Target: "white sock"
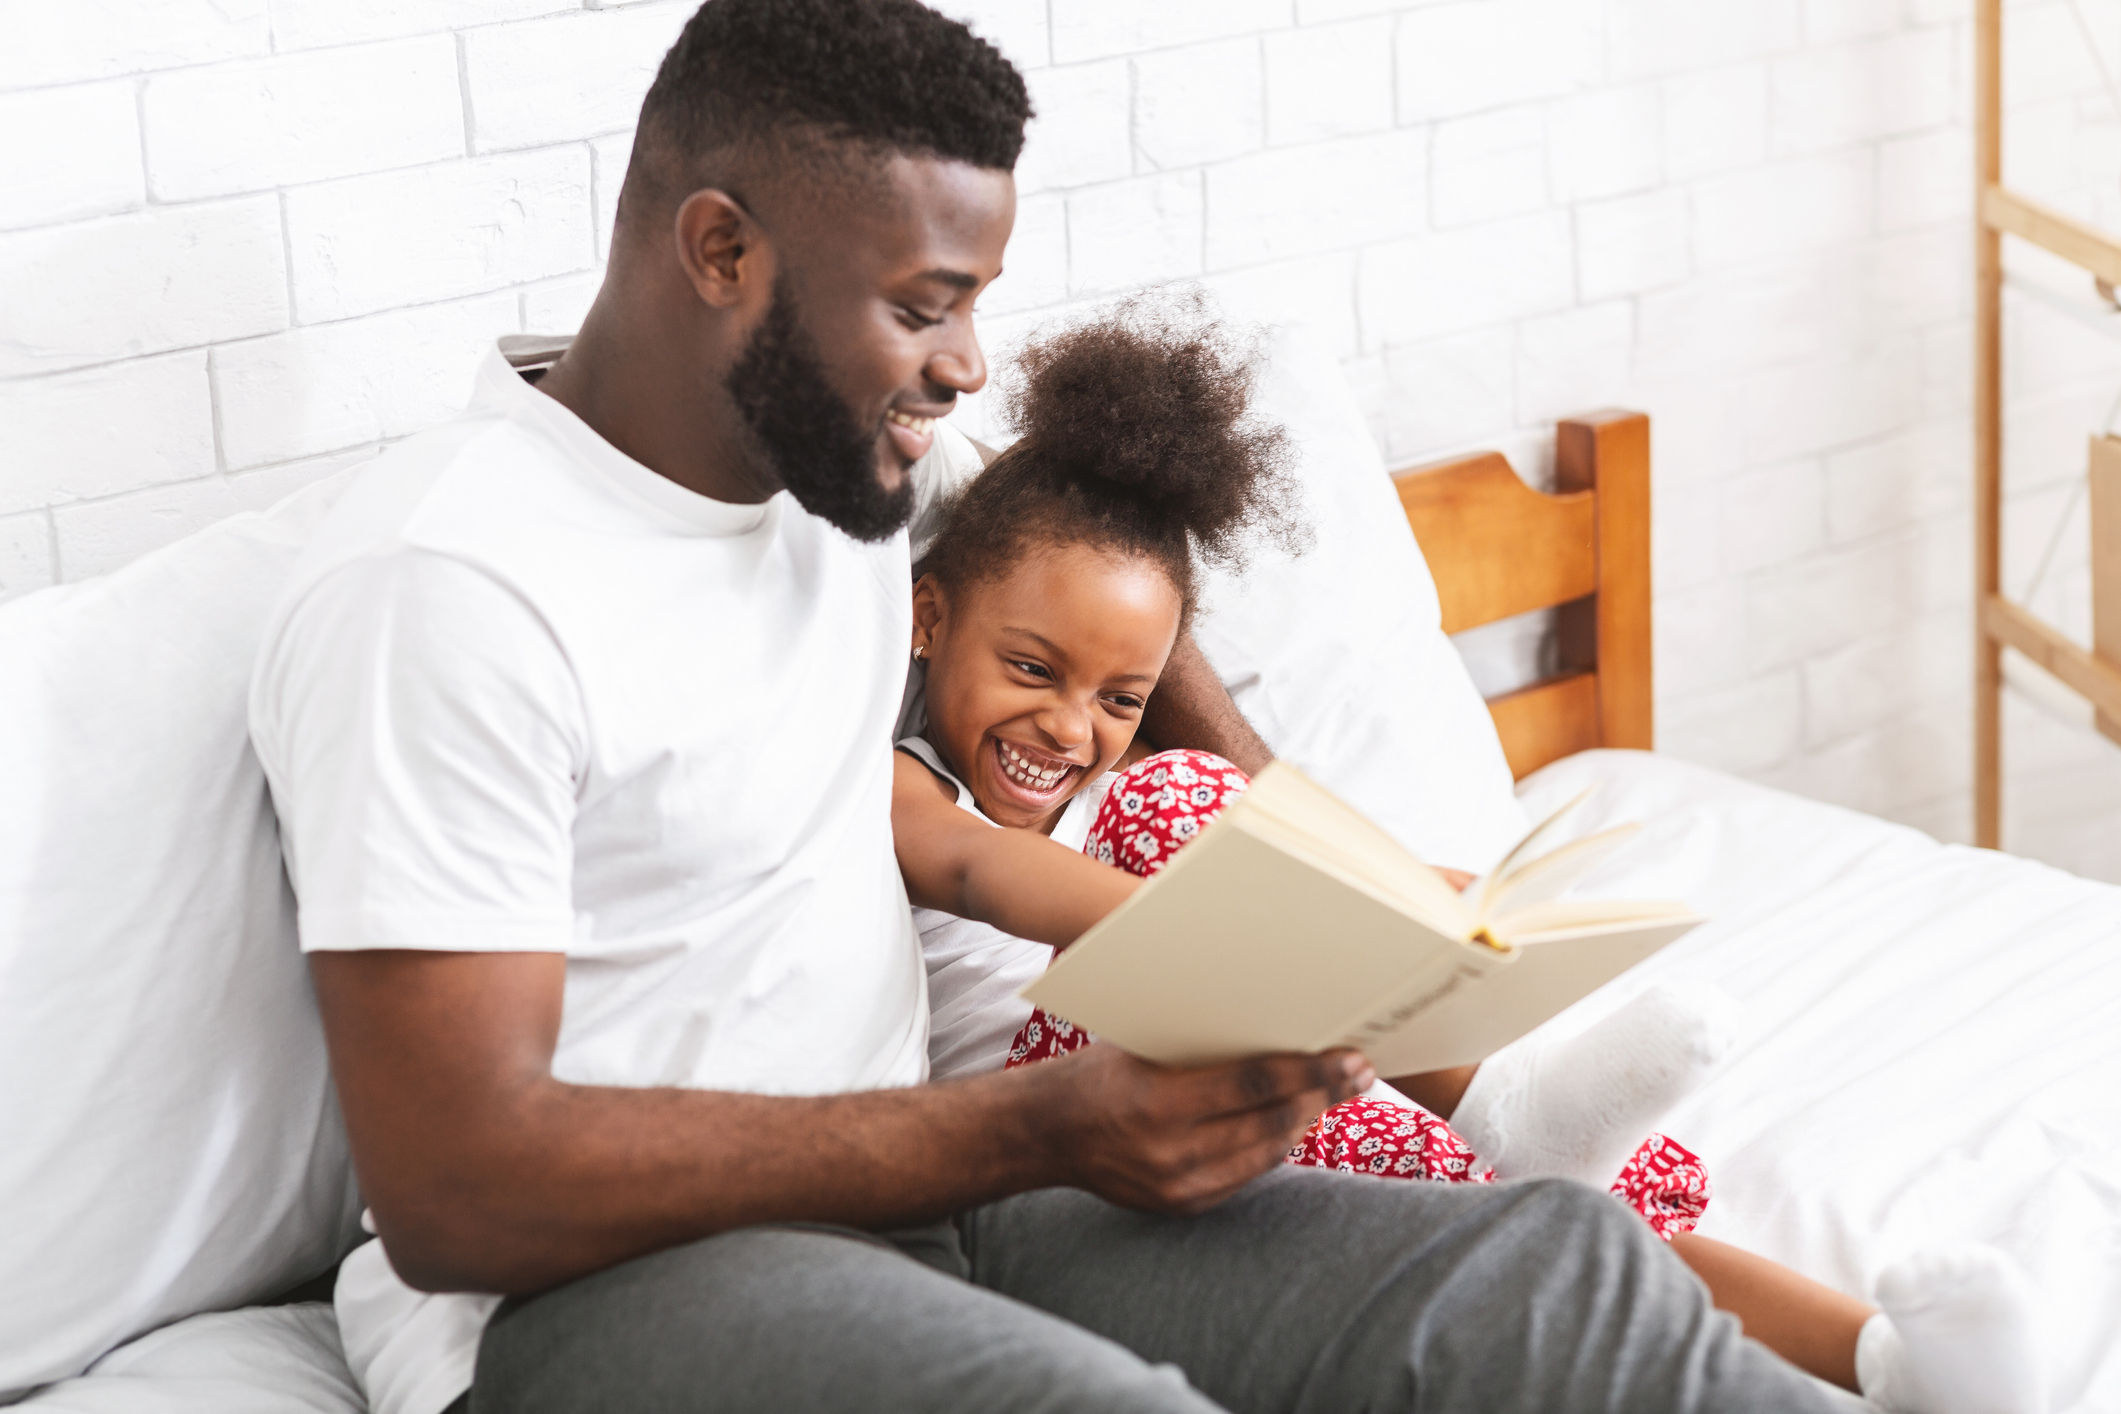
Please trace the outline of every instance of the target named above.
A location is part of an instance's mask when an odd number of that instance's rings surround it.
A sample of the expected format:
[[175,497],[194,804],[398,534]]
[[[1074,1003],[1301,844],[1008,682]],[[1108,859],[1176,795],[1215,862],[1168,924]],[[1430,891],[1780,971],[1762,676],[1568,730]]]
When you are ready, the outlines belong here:
[[1858,1382],[1866,1399],[1896,1414],[2046,1414],[2045,1382],[2028,1287],[2015,1266],[2000,1251],[1974,1244],[1961,1244],[1921,1252],[1886,1269],[1879,1278],[1876,1295],[1883,1310],[1862,1328],[1856,1351]]
[[1661,985],[1649,989],[1580,1035],[1544,1045],[1527,1037],[1484,1061],[1449,1122],[1497,1176],[1506,1179],[1561,1176],[1598,1184],[1609,1184],[1659,1119],[1698,1085],[1733,1044],[1732,1003],[1717,988]]

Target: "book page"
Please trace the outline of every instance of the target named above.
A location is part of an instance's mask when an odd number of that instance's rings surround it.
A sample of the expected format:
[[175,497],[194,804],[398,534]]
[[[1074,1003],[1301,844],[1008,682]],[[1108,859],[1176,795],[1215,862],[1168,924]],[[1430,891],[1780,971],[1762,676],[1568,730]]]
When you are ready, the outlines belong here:
[[1475,914],[1484,922],[1491,916],[1497,896],[1514,872],[1533,857],[1532,850],[1557,826],[1590,796],[1595,786],[1584,790],[1534,826],[1479,883],[1474,901]]
[[1640,825],[1629,822],[1571,842],[1538,858],[1520,864],[1487,893],[1483,922],[1499,925],[1516,910],[1553,901],[1640,832]]
[[1339,1042],[1354,1018],[1405,992],[1409,983],[1464,956],[1500,957],[1491,950],[1451,938],[1246,828],[1246,802],[1241,801],[1210,826],[1144,888],[1058,957],[1050,970],[1022,991],[1024,998],[1147,1059],[1169,1064],[1198,1063],[1272,1051],[1315,1052]]
[[1254,818],[1249,828],[1324,868],[1396,902],[1436,930],[1460,938],[1470,937],[1479,924],[1473,910],[1450,884],[1369,819],[1287,763],[1275,762],[1264,769],[1238,805]]

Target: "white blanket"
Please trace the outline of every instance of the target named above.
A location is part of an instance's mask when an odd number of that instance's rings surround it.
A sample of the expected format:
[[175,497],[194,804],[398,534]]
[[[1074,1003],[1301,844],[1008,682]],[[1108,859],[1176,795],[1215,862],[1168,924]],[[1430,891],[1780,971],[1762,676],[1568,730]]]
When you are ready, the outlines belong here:
[[1915,1247],[1962,1236],[1996,1244],[2023,1265],[2043,1294],[2042,1328],[2052,1348],[2056,1413],[2121,1410],[2121,890],[2006,855],[1940,844],[1917,832],[1639,752],[1591,752],[1557,763],[1524,782],[1520,794],[1536,819],[1593,782],[1601,787],[1570,827],[1574,835],[1627,819],[1645,823],[1645,833],[1579,891],[1593,896],[1686,898],[1713,921],[1549,1025],[1580,1027],[1657,978],[1706,980],[1724,987],[1742,1006],[1741,1043],[1707,1085],[1662,1126],[1706,1159],[1716,1193],[1701,1231],[1775,1258],[1862,1297],[1882,1266]]
[[[1741,1043],[1705,1088],[1667,1119],[1664,1129],[1705,1156],[1717,1191],[1702,1231],[1774,1257],[1862,1296],[1882,1265],[1909,1249],[1960,1236],[1989,1241],[2014,1255],[2044,1294],[2043,1328],[2053,1347],[2057,1414],[2121,1410],[2121,890],[2007,856],[1938,844],[1919,833],[1654,756],[1593,751],[1556,764],[1525,782],[1521,793],[1536,818],[1595,781],[1601,788],[1570,827],[1577,834],[1625,819],[1645,822],[1645,834],[1583,886],[1585,894],[1687,898],[1713,921],[1550,1025],[1580,1027],[1659,977],[1715,981],[1742,1005]],[[47,1414],[359,1413],[324,1307],[199,1317],[115,1352],[91,1376],[52,1388],[20,1407]]]

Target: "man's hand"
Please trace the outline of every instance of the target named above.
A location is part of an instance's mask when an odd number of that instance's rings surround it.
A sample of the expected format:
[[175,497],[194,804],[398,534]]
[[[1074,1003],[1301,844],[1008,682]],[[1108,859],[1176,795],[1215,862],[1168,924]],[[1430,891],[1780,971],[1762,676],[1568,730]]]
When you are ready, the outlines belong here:
[[1321,1111],[1366,1090],[1376,1077],[1365,1057],[1349,1049],[1314,1055],[1275,1055],[1179,1070],[1151,1065],[1107,1044],[1095,1044],[1068,1057],[1026,1068],[1022,1074],[1037,1084],[1037,1108],[1068,1182],[1126,1207],[1189,1214],[1213,1207],[1280,1161]]

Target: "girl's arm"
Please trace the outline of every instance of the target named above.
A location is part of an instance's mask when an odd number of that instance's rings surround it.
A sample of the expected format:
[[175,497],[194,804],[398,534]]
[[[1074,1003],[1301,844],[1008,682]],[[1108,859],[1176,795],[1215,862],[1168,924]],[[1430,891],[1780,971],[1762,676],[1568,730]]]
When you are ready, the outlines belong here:
[[1064,949],[1146,882],[1117,868],[1105,866],[1034,831],[993,827],[958,807],[944,785],[926,766],[903,752],[894,752],[893,826],[897,859],[912,903],[986,923],[1013,935]]

